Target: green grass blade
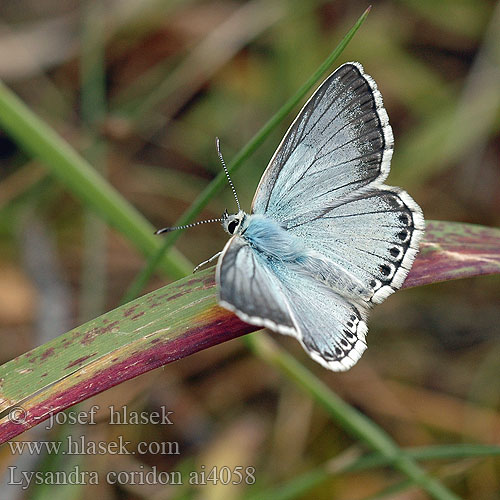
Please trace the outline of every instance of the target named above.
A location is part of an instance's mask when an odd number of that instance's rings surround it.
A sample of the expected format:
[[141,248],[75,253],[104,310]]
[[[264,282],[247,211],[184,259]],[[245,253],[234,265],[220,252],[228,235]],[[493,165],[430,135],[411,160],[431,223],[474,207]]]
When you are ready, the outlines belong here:
[[[111,225],[123,234],[142,253],[148,257],[156,253],[161,243],[153,233],[155,228],[108,183],[63,139],[24,105],[22,101],[0,81],[0,124],[22,148],[38,159],[76,196],[92,208]],[[159,267],[173,278],[179,278],[192,271],[192,266],[178,251],[171,255],[162,256]]]
[[[18,434],[58,412],[106,389],[162,365],[256,329],[243,323],[232,314],[216,305],[215,286],[212,269],[193,276],[185,278],[109,312],[79,327],[0,366],[0,443]],[[22,407],[25,417],[17,424],[8,414],[13,407]]]
[[446,500],[455,500],[459,498],[438,481],[429,475],[408,455],[401,449],[383,429],[379,427],[371,420],[353,407],[347,404],[338,396],[323,382],[290,355],[278,347],[276,343],[267,337],[252,335],[244,339],[249,348],[257,355],[278,369],[299,386],[327,411],[346,431],[375,450],[383,457],[388,460],[393,467],[401,472],[435,499]]
[[[481,457],[500,456],[500,446],[477,444],[460,443],[460,444],[443,445],[435,446],[417,447],[406,450],[406,453],[414,459],[419,461],[438,460],[454,460],[466,458]],[[346,471],[353,472],[388,465],[387,459],[377,454],[369,454],[357,460],[345,468]]]
[[[279,486],[247,495],[244,500],[265,500],[269,498],[276,500],[292,500],[303,497],[313,489],[319,486],[332,477],[347,473],[387,466],[391,464],[387,458],[377,453],[371,453],[339,465],[337,456],[317,468],[300,475]],[[405,454],[418,461],[478,458],[500,456],[500,446],[469,444],[457,444],[453,445],[433,446],[414,448],[404,448]],[[404,482],[408,487],[414,483]]]
[[[174,283],[112,311],[41,346],[7,363],[0,367],[1,390],[0,395],[0,442],[11,438],[61,410],[128,379],[221,342],[243,335],[257,329],[238,320],[236,316],[217,305],[213,268]],[[247,344],[261,357],[278,368],[299,385],[328,411],[346,430],[371,447],[413,481],[436,498],[449,499],[456,498],[438,482],[431,478],[412,460],[406,456],[385,432],[356,410],[345,403],[326,386],[290,356],[279,350],[263,335],[247,337]],[[451,254],[445,240],[450,239],[453,249],[460,241],[461,254],[454,260],[456,269],[464,264],[470,276],[484,271],[477,241],[477,231],[481,230],[482,238],[490,242],[486,252],[488,262],[496,262],[496,268],[489,271],[500,273],[500,231],[465,224],[458,227],[456,223],[429,222],[425,239],[428,244],[440,239],[440,247],[433,250],[433,258],[422,256],[427,266],[439,268],[441,256]],[[417,267],[419,285],[432,282],[432,271],[425,272]],[[21,422],[9,420],[9,411],[21,406]],[[477,269],[468,265],[467,248],[472,250]],[[456,278],[455,269],[451,269],[450,278]],[[443,274],[438,272],[439,280],[443,279]],[[496,247],[496,255],[490,251]]]
[[[149,343],[140,344],[143,335],[155,334],[167,345],[176,341],[180,335],[176,328],[182,330],[182,352],[175,351],[178,358],[257,329],[242,322],[216,304],[216,287],[214,277],[214,267],[176,282],[114,310],[18,358],[0,366],[0,411],[31,396],[37,391],[66,377],[118,349],[131,348],[135,345],[147,350]],[[483,274],[487,263],[489,273],[500,273],[500,230],[472,225],[429,221],[423,244],[435,246],[430,257],[424,252],[417,257],[414,266],[407,279],[412,286],[428,284],[445,279]],[[87,397],[138,374],[136,365],[130,372],[121,374],[119,380],[114,378],[107,386],[98,385],[85,396]],[[146,371],[171,361],[172,357],[155,354],[155,362],[139,369]],[[478,230],[488,244],[483,255],[479,250]],[[449,258],[454,257],[453,266],[448,265],[448,276],[443,273],[442,261]],[[204,323],[205,316],[221,323],[217,329]],[[41,362],[40,368],[35,370],[35,362]],[[228,328],[228,316],[234,319]],[[62,352],[54,357],[54,349]]]

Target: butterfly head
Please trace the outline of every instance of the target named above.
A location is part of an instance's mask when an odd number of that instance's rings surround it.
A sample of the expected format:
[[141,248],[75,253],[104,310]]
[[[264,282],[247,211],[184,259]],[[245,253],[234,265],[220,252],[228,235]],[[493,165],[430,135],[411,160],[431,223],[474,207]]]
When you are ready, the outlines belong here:
[[244,224],[246,217],[246,213],[240,209],[236,214],[228,214],[226,209],[222,215],[221,222],[223,227],[225,231],[231,235],[238,234],[242,232],[244,228]]

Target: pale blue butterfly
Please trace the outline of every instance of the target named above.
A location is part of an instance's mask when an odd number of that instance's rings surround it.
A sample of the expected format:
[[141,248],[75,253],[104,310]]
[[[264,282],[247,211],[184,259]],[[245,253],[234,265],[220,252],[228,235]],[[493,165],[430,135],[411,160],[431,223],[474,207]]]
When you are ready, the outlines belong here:
[[[383,184],[389,172],[393,148],[393,136],[381,95],[374,81],[358,62],[350,62],[341,66],[325,80],[304,106],[288,130],[265,171],[253,199],[251,215],[242,211],[219,149],[219,154],[238,205],[237,214],[224,213],[222,218],[183,226],[188,227],[204,222],[220,221],[231,237],[222,251],[203,264],[219,256],[216,272],[220,305],[234,312],[244,321],[296,337],[310,356],[325,367],[337,371],[347,370],[357,362],[366,347],[367,318],[370,307],[400,288],[412,265],[424,230],[424,219],[421,209],[404,190]],[[158,233],[177,228],[165,228]]]

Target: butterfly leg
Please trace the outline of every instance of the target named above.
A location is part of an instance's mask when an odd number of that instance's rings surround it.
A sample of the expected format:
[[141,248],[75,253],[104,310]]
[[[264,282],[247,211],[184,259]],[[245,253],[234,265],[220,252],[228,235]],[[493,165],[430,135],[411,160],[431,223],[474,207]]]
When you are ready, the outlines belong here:
[[210,258],[208,260],[204,261],[196,266],[193,271],[193,273],[194,273],[202,266],[211,262],[220,256],[222,252],[218,252]]

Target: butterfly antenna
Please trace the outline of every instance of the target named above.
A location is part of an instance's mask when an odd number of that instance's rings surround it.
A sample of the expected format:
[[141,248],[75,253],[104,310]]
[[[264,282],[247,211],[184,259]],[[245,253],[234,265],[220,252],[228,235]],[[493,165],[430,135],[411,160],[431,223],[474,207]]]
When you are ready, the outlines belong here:
[[173,231],[180,229],[185,229],[189,228],[194,227],[201,224],[219,222],[223,222],[223,218],[218,218],[214,219],[204,220],[193,223],[180,226],[168,227],[163,228],[156,231],[155,232],[156,235]]
[[239,201],[236,192],[235,188],[231,179],[220,149],[220,142],[218,137],[216,137],[216,146],[218,155],[221,162],[231,188],[236,201],[237,206],[239,211],[241,210]]

